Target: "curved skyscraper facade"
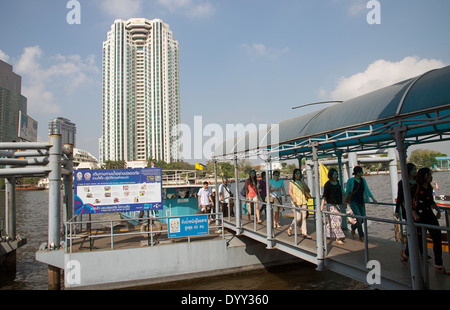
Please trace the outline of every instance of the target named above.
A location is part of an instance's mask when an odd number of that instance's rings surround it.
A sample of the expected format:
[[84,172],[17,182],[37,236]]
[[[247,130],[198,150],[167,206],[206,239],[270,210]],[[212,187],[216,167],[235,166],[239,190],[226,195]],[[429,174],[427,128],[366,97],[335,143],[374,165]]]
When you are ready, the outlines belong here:
[[150,20],[142,18],[134,18],[127,20],[116,20],[107,35],[107,39],[103,44],[103,132],[100,141],[100,157],[102,162],[109,160],[146,161],[150,157],[156,160],[171,162],[179,160],[180,149],[176,134],[180,119],[180,88],[179,65],[179,46],[167,24],[158,19]]

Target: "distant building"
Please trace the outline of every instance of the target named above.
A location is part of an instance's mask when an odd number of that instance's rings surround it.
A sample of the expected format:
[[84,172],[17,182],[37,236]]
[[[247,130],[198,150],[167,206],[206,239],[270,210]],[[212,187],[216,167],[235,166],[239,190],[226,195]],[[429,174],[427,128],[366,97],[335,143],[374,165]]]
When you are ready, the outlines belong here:
[[62,144],[71,144],[74,148],[75,146],[76,138],[76,125],[66,118],[59,117],[49,121],[49,135],[54,134],[60,134],[62,137]]
[[132,18],[127,20],[116,19],[107,35],[107,39],[103,43],[103,119],[102,134],[99,147],[101,162],[123,160],[128,162],[141,161],[145,162],[150,157],[168,162],[178,161],[180,157],[180,148],[177,135],[171,134],[177,131],[180,123],[180,99],[179,46],[167,24],[159,19]]
[[74,169],[100,169],[100,165],[97,159],[87,151],[75,148],[74,147],[73,153],[74,159],[73,161],[74,165]]
[[[7,63],[0,60],[0,142],[22,141],[19,135],[19,117],[20,113],[26,120],[27,108],[27,98],[21,94],[21,76],[20,76],[13,72],[13,67]],[[30,142],[36,142],[33,138]]]
[[437,162],[434,166],[434,169],[442,170],[446,170],[450,169],[450,157],[446,156],[447,157],[436,157],[434,158],[438,161]]

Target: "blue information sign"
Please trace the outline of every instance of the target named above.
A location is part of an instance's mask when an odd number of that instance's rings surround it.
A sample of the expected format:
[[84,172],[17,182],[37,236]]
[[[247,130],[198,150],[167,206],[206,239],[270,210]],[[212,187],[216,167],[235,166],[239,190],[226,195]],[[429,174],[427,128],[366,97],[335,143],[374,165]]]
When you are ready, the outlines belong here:
[[209,233],[208,215],[197,215],[174,217],[170,217],[168,220],[168,237],[171,238],[193,236],[206,235],[210,234]]
[[162,210],[163,206],[162,185],[162,170],[159,168],[145,168],[143,169],[119,169],[77,170],[74,171],[74,214],[81,214],[121,212],[149,210]]

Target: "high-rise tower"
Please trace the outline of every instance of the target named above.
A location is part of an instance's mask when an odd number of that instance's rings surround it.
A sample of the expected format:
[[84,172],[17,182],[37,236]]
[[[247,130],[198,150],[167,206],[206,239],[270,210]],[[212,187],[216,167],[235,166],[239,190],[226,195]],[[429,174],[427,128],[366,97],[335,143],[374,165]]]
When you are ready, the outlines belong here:
[[176,135],[171,134],[177,131],[180,120],[179,46],[167,24],[158,19],[151,20],[140,18],[135,18],[125,21],[116,19],[107,35],[107,39],[103,44],[103,134],[100,140],[100,157],[102,162],[108,160],[145,161],[150,157],[156,160],[171,162],[179,160],[180,149]]
[[27,98],[21,94],[21,76],[20,76],[13,72],[13,67],[7,63],[0,60],[0,142],[20,141],[20,137],[18,136],[19,122],[19,114],[26,118],[27,108]]

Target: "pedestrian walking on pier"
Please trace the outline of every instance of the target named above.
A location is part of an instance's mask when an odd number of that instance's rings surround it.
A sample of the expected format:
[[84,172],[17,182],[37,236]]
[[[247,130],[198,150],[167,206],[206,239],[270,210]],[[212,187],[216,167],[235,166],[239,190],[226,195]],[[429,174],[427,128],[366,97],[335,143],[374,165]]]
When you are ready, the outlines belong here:
[[[343,194],[341,186],[338,179],[338,174],[337,169],[331,168],[328,173],[328,178],[329,180],[325,183],[323,197],[321,206],[321,210],[323,210],[326,201],[328,211],[335,213],[340,213],[340,209],[339,205],[341,205],[343,201]],[[342,216],[330,214],[330,219],[327,224],[327,238],[336,238],[336,242],[340,244],[345,244],[341,239],[345,238],[344,234],[341,227],[342,223]]]
[[[417,174],[417,182],[413,187],[411,192],[412,198],[412,212],[415,222],[425,224],[439,226],[438,220],[441,216],[441,212],[434,200],[432,183],[432,171],[428,168],[420,168]],[[442,238],[441,231],[436,229],[428,229],[433,242],[433,247],[435,266],[435,271],[448,275],[450,272],[445,269],[443,265],[442,254]],[[422,241],[422,228],[419,226],[417,230],[419,243],[419,249],[422,254],[423,251]],[[405,250],[406,257],[409,253]],[[436,212],[436,216],[433,212],[433,208]],[[423,255],[427,255],[426,251]]]
[[297,225],[301,224],[301,232],[304,237],[311,240],[311,236],[307,234],[307,225],[306,221],[307,215],[307,203],[310,190],[306,183],[304,182],[301,171],[300,169],[294,169],[292,179],[289,184],[289,193],[291,200],[292,206],[298,208],[302,208],[302,210],[293,209],[294,217],[292,222],[287,231],[287,232],[290,237],[295,226],[296,221]]
[[[363,177],[363,169],[359,166],[355,166],[353,170],[353,177],[348,180],[346,189],[345,198],[346,203],[349,203],[352,210],[355,215],[362,216],[366,216],[365,203],[370,202],[369,197],[372,198],[373,202],[377,204],[377,202],[370,191],[366,181]],[[362,225],[363,223],[363,219],[357,218],[356,224],[352,224],[351,229],[353,235],[357,229],[361,241],[364,241],[364,233]]]

